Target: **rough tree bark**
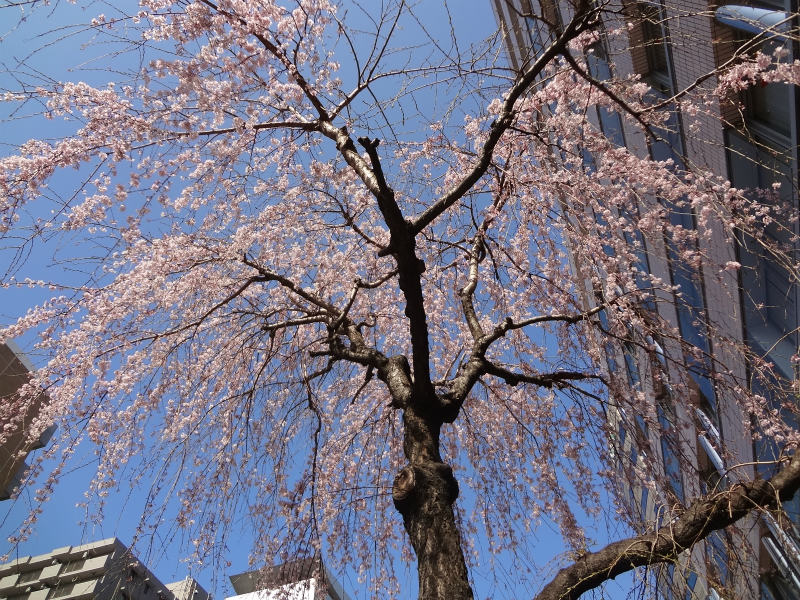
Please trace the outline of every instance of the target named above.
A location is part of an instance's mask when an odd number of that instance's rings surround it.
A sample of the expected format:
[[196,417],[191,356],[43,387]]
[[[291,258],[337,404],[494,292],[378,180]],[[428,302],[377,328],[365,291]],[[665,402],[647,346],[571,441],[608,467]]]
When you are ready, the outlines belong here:
[[393,499],[395,506],[403,517],[404,525],[416,553],[418,562],[419,598],[426,600],[469,600],[473,598],[453,506],[458,494],[458,485],[451,468],[442,461],[439,449],[439,432],[441,424],[433,417],[423,417],[414,408],[404,411],[404,448],[409,464],[400,471],[394,480]]

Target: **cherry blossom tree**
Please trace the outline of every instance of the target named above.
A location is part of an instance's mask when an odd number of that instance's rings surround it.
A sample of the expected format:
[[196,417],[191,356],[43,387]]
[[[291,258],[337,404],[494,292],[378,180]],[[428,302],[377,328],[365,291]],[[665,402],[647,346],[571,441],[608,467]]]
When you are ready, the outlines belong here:
[[[665,102],[654,102],[641,78],[599,78],[590,66],[600,35],[625,41],[629,32],[603,25],[615,7],[575,0],[563,25],[535,16],[550,32],[549,42],[516,72],[505,65],[500,35],[465,49],[444,23],[425,23],[423,8],[400,0],[375,7],[321,0],[142,0],[108,8],[80,30],[109,47],[97,82],[50,80],[19,65],[3,99],[12,118],[50,119],[56,132],[22,143],[0,159],[0,221],[8,260],[3,287],[35,286],[49,297],[0,331],[3,339],[34,333],[46,362],[17,397],[0,407],[3,437],[20,425],[17,418],[44,388],[49,398],[29,436],[57,422],[59,437],[43,456],[63,465],[49,473],[34,465],[27,479],[43,478],[36,500],[45,501],[80,442],[96,447],[98,470],[87,494],[100,504],[123,476],[150,489],[141,531],[150,532],[168,517],[191,534],[197,560],[219,559],[242,513],[260,534],[252,555],[265,562],[311,548],[359,571],[375,597],[402,597],[394,563],[416,559],[420,599],[473,598],[470,569],[504,556],[520,578],[536,548],[531,533],[547,519],[557,525],[574,557],[535,597],[573,598],[628,569],[670,561],[711,533],[755,511],[775,509],[800,487],[800,459],[789,458],[799,434],[724,361],[743,361],[744,345],[713,330],[714,357],[693,346],[652,307],[681,298],[672,285],[641,268],[641,254],[669,243],[688,265],[716,274],[718,286],[737,294],[738,261],[704,252],[703,240],[720,233],[731,250],[746,237],[795,274],[792,256],[761,233],[766,220],[794,218],[766,192],[754,197],[702,168],[659,161],[610,141],[589,118],[588,106],[616,112],[645,139],[660,141],[674,105],[691,121],[714,112],[709,99],[765,81],[798,82],[800,67],[775,55],[740,52],[724,68]],[[691,370],[709,360],[715,387],[740,410],[750,434],[766,431],[783,441],[788,456],[771,480],[742,477],[738,484],[677,501],[656,464],[618,466],[611,415],[636,414],[658,431],[657,392],[668,386],[676,404],[692,406]],[[664,494],[668,523],[592,552],[579,514],[617,518],[606,499],[623,481]],[[27,253],[74,248],[71,276],[47,281],[27,270]],[[623,349],[634,349],[650,387],[634,384],[606,363]],[[673,224],[669,211],[686,210],[697,217],[696,229]],[[47,11],[35,1],[8,5]],[[694,430],[676,428],[681,439],[694,439]],[[35,526],[33,516],[20,530],[21,539]],[[749,357],[769,381],[768,365]]]

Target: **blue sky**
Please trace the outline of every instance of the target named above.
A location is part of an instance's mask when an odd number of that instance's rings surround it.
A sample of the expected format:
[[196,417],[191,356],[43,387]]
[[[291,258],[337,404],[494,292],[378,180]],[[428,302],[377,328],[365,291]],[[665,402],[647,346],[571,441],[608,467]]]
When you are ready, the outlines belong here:
[[[71,24],[87,20],[104,9],[99,2],[86,11],[61,1],[55,10],[39,9],[25,27],[13,28],[13,9],[0,9],[0,23],[6,23],[0,31],[0,61],[6,69],[12,65],[14,59],[27,57],[28,72],[42,71],[62,80],[76,78],[75,67],[82,67],[77,78],[102,83],[114,77],[103,69],[106,49],[100,50],[92,45],[92,39],[79,28],[70,28]],[[123,485],[110,499],[102,523],[84,523],[84,510],[75,506],[83,499],[83,493],[94,472],[94,461],[90,448],[81,448],[52,498],[44,508],[33,536],[18,547],[19,554],[39,554],[55,548],[115,536],[127,544],[133,539],[145,491]],[[490,36],[496,28],[489,0],[456,0],[451,3],[451,16],[460,41],[464,44]],[[184,554],[179,535],[173,538],[169,534],[140,545],[140,557],[164,583],[183,578],[187,570],[180,560]],[[56,137],[61,131],[58,121],[30,120],[13,121],[5,124],[0,139],[0,156],[9,152],[9,145],[31,137]],[[7,323],[42,298],[36,289],[0,289],[0,322]],[[16,525],[30,509],[30,492],[24,492],[16,503],[0,503],[0,555],[6,547],[5,539],[15,532]],[[51,263],[49,256],[35,250],[22,258],[28,266],[35,265],[39,276],[45,280],[50,275],[63,279],[64,265]],[[230,565],[226,575],[246,571],[251,532],[241,531],[241,542],[227,554]],[[430,34],[440,31],[449,37],[449,26],[440,7],[417,12]],[[542,546],[542,564],[562,551],[557,533],[544,531],[536,542]],[[195,574],[202,584],[219,598],[230,592],[222,576],[215,583],[209,570]],[[491,597],[492,591],[486,587],[487,575],[479,571],[474,574],[478,598]],[[630,581],[623,581],[621,587],[614,583],[607,586],[603,598],[623,598]],[[14,88],[15,83],[4,68],[0,66],[0,92]],[[344,586],[354,599],[360,597],[356,583],[344,579]],[[63,39],[58,48],[70,48],[70,52],[54,51],[48,43]],[[0,247],[0,261],[10,262],[13,257]],[[4,118],[8,116],[0,105],[0,115]],[[411,581],[408,588],[415,589],[417,582]],[[27,340],[17,340],[25,348]],[[165,531],[172,530],[166,523]]]

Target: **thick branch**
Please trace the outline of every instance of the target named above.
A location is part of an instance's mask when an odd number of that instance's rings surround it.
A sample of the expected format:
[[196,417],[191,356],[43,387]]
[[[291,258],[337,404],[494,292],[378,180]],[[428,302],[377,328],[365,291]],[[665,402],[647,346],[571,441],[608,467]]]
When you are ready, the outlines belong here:
[[[390,231],[390,247],[382,252],[394,254],[397,260],[400,287],[406,299],[405,315],[409,317],[414,369],[414,385],[418,392],[417,398],[434,398],[430,375],[428,330],[425,315],[420,275],[425,267],[415,254],[415,235],[403,216],[395,200],[394,193],[385,180],[377,152],[378,140],[358,139],[366,150],[371,162],[371,167],[357,151],[346,129],[335,127],[328,112],[297,68],[281,49],[261,33],[252,31],[263,47],[281,63],[317,111],[319,118],[314,127],[327,137],[335,142],[339,151],[377,200],[382,214]],[[327,309],[320,301],[286,279],[272,273],[262,272],[262,277],[279,282],[307,300]],[[222,10],[210,0],[202,0],[207,6],[246,26],[246,21],[240,17]],[[337,317],[337,326],[341,322]]]
[[353,286],[349,295],[348,301],[344,309],[340,313],[330,326],[330,331],[335,334],[338,329],[343,323],[347,317],[347,315],[352,307],[356,297],[358,290],[361,286],[362,283],[360,278],[356,278],[354,281]]
[[262,331],[273,332],[292,327],[296,327],[301,325],[326,322],[328,318],[327,314],[321,313],[316,314],[294,319],[290,319],[276,323],[268,323],[262,326]]
[[604,582],[639,566],[675,561],[681,553],[713,532],[733,524],[754,510],[774,508],[782,501],[789,500],[800,487],[800,455],[795,455],[782,470],[769,480],[757,480],[733,486],[729,489],[698,499],[680,516],[671,523],[653,532],[615,542],[596,552],[586,554],[572,565],[561,570],[551,582],[536,596],[535,600],[573,600]]
[[568,324],[572,324],[583,321],[605,309],[607,305],[603,304],[583,312],[577,313],[558,313],[554,314],[540,315],[516,322],[509,318],[505,319],[501,324],[496,326],[490,334],[484,335],[481,339],[477,340],[474,352],[483,356],[491,344],[504,336],[509,331],[523,328],[529,326],[549,322],[560,322]]
[[400,251],[400,246],[410,244],[413,250],[413,237],[409,235],[407,224],[395,199],[394,191],[387,185],[377,150],[381,140],[361,137],[357,140],[366,151],[370,159],[372,169],[378,188],[375,194],[382,215],[390,231],[390,247],[381,253],[385,254]]
[[483,230],[475,236],[469,257],[469,267],[467,280],[467,284],[459,291],[459,295],[463,312],[472,337],[476,341],[484,337],[484,333],[474,306],[473,298],[478,282],[479,265],[486,252],[483,239]]
[[[315,131],[318,127],[317,122],[287,121],[264,123],[257,123],[253,125],[246,125],[244,129],[256,131],[275,129],[295,129],[305,131]],[[238,132],[241,128],[233,127],[225,127],[206,130],[187,132],[170,131],[169,135],[166,139],[195,136],[212,136]]]
[[570,381],[580,381],[590,379],[600,379],[599,375],[570,371],[555,371],[550,373],[534,374],[527,374],[513,371],[484,360],[483,369],[484,373],[503,379],[508,385],[515,386],[521,383],[527,383],[547,388],[558,387]]
[[[390,245],[383,253],[390,253],[397,259],[398,283],[406,301],[405,314],[409,319],[414,379],[414,386],[417,392],[416,397],[430,399],[434,397],[430,374],[429,339],[421,282],[421,274],[424,270],[424,264],[417,256],[415,250],[415,238],[396,201],[394,192],[385,179],[377,150],[380,141],[361,137],[358,141],[366,151],[371,163],[371,168],[363,165],[363,158],[356,152],[351,140],[345,131],[335,128],[329,132],[336,137],[337,147],[354,170],[365,169],[362,178],[377,200],[382,216],[390,231]],[[328,129],[326,124],[323,133]]]
[[333,123],[327,120],[320,120],[318,123],[319,131],[334,142],[337,148],[347,163],[366,186],[369,191],[377,198],[381,193],[381,188],[379,184],[378,179],[370,166],[358,152],[353,141],[345,127],[340,128],[333,125]]
[[[270,331],[280,328],[288,323],[299,324],[328,321],[330,333],[327,350],[310,352],[312,356],[328,356],[336,360],[345,360],[377,370],[379,378],[387,384],[394,406],[405,407],[410,400],[412,384],[407,360],[402,355],[389,358],[365,342],[359,326],[346,316],[360,287],[377,287],[384,279],[374,282],[355,281],[345,308],[341,310],[283,276],[272,272],[244,256],[242,262],[258,271],[259,277],[250,278],[254,281],[275,281],[301,298],[324,310],[328,318],[322,318],[316,315],[279,324],[265,326],[265,330]],[[350,343],[347,347],[336,334],[343,334]],[[391,277],[393,273],[385,278]]]

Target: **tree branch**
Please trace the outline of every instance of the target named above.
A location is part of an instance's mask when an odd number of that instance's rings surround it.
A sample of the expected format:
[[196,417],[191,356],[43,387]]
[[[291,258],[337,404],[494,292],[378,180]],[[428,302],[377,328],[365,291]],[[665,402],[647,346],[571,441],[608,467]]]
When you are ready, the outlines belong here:
[[300,325],[325,322],[328,318],[326,314],[322,313],[294,319],[290,319],[276,323],[268,323],[262,326],[262,331],[272,332]]
[[415,249],[415,236],[397,204],[394,192],[385,179],[377,150],[380,140],[362,137],[357,140],[365,149],[370,159],[371,165],[370,171],[376,187],[373,191],[385,222],[390,230],[390,244],[381,254],[392,254],[397,262],[398,283],[406,301],[405,314],[409,319],[414,379],[413,384],[419,400],[435,398],[430,373],[430,361],[429,338],[421,281],[421,274],[424,270],[424,263],[417,257]]
[[[280,48],[261,33],[254,31],[249,32],[263,45],[265,49],[277,59],[284,67],[290,76],[315,108],[319,115],[320,119],[327,120],[328,114],[323,104],[312,91],[311,87],[296,66]],[[219,8],[219,6],[209,0],[201,0],[201,2],[216,12],[238,22],[242,26],[250,27],[245,19],[228,11]]]
[[483,240],[483,236],[479,233],[475,237],[469,256],[469,267],[467,280],[467,284],[459,291],[459,295],[463,312],[472,337],[476,342],[484,337],[484,333],[475,309],[473,299],[474,293],[477,287],[478,277],[478,270],[482,257],[485,256],[485,249]]
[[257,263],[251,260],[246,255],[241,258],[243,263],[259,272],[260,277],[254,279],[258,281],[273,281],[278,283],[282,286],[291,291],[305,300],[326,311],[333,317],[337,317],[340,311],[333,305],[312,293],[304,289],[288,278],[268,270]]
[[460,367],[457,375],[449,382],[441,385],[450,389],[446,394],[440,394],[440,400],[446,421],[451,422],[456,418],[461,406],[474,385],[483,374],[498,376],[512,386],[521,383],[529,383],[549,388],[569,380],[603,379],[598,375],[570,372],[557,372],[541,375],[528,375],[507,370],[492,363],[486,359],[486,353],[493,342],[501,338],[509,331],[540,323],[558,321],[573,324],[584,320],[606,308],[605,304],[580,313],[562,313],[538,316],[516,322],[508,318],[494,328],[491,333],[485,334],[480,326],[471,301],[470,282],[461,293],[461,298],[468,324],[474,319],[474,324],[469,324],[472,334],[481,333],[475,341],[471,355],[467,362]]
[[515,372],[495,364],[488,361],[483,361],[483,372],[490,375],[503,379],[508,385],[515,386],[521,383],[527,383],[547,388],[558,387],[569,381],[577,381],[591,379],[602,380],[599,375],[568,371],[555,371],[550,373],[531,375],[519,372]]
[[785,467],[769,480],[759,480],[734,485],[730,489],[700,498],[675,520],[655,531],[612,543],[599,551],[586,554],[572,565],[561,570],[551,582],[536,596],[534,600],[575,600],[585,592],[622,573],[641,566],[675,561],[681,553],[713,532],[731,525],[757,508],[775,508],[783,501],[789,500],[800,487],[800,455],[796,454]]
[[604,83],[598,80],[582,68],[571,54],[567,48],[561,54],[567,61],[576,73],[588,83],[598,89],[609,98],[625,112],[632,116],[643,128],[647,134],[654,138],[658,137],[647,122],[643,120],[640,112],[632,109],[629,104],[622,99]]
[[602,304],[585,311],[578,313],[560,313],[545,315],[540,315],[519,321],[515,322],[511,319],[507,318],[490,333],[485,335],[480,339],[476,341],[476,347],[474,351],[483,356],[490,345],[502,337],[509,331],[523,328],[532,325],[548,322],[554,322],[558,321],[569,324],[573,324],[585,320],[607,308],[608,304]]

